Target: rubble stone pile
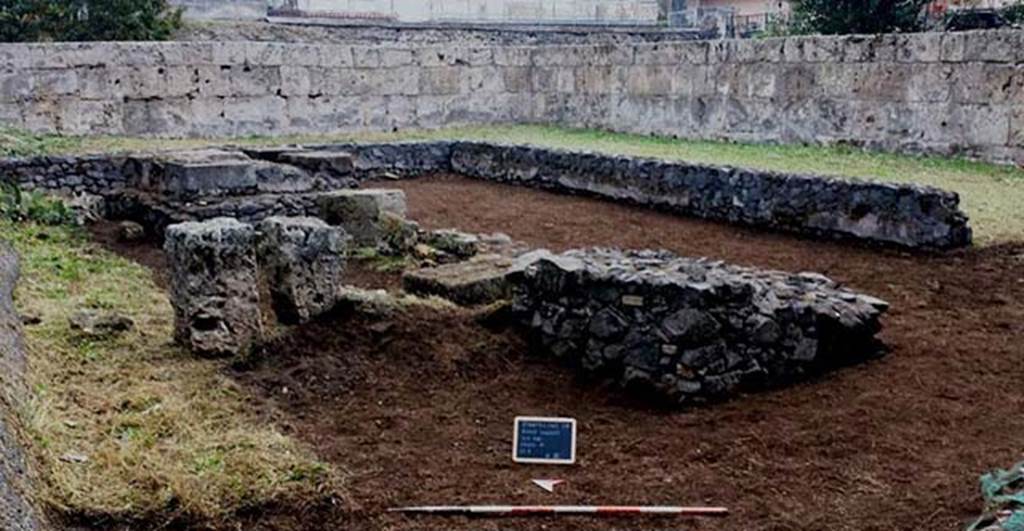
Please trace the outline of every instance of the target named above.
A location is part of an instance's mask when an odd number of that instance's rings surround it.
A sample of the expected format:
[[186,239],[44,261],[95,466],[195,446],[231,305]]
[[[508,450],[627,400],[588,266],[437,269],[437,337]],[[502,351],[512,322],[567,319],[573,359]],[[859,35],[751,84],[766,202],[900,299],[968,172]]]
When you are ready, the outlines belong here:
[[578,364],[587,371],[611,376],[629,388],[650,392],[676,405],[722,398],[748,387],[776,386],[880,354],[883,347],[874,335],[881,329],[879,319],[889,306],[884,301],[844,289],[822,275],[811,273],[794,274],[733,266],[709,260],[679,257],[665,251],[574,250],[558,255],[541,250],[521,257],[512,278],[514,293],[513,312],[543,351]]

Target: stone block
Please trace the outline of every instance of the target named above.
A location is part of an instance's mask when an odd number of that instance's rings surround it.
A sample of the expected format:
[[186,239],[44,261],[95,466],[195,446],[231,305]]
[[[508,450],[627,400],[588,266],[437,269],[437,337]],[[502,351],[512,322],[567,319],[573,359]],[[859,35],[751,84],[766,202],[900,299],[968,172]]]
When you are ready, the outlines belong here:
[[561,68],[538,68],[534,67],[532,71],[532,88],[534,93],[555,93],[566,94],[576,92],[576,74],[573,69]]
[[437,250],[452,256],[458,259],[467,259],[476,255],[479,249],[480,241],[477,236],[452,229],[439,229],[427,233],[423,239],[423,243],[427,244]]
[[381,67],[381,54],[379,50],[375,48],[358,46],[352,48],[353,60],[353,65],[357,68],[369,68],[373,69]]
[[915,33],[907,35],[901,35],[896,38],[896,60],[900,62],[919,63],[939,62],[941,57],[943,33]]
[[35,77],[20,71],[11,71],[7,72],[0,72],[0,101],[7,102],[17,102],[25,100],[32,96],[35,84]]
[[388,48],[379,50],[381,66],[385,68],[392,68],[402,66],[409,66],[414,64],[415,59],[412,49],[403,49]]
[[249,41],[245,43],[245,60],[241,63],[256,69],[262,70],[262,67],[277,67],[285,64],[285,49],[295,45],[277,42]]
[[283,96],[309,96],[312,92],[312,81],[310,75],[310,71],[308,67],[286,65],[281,67],[280,73],[281,77],[281,84],[280,91]]
[[532,63],[532,57],[533,49],[530,47],[522,47],[503,46],[494,48],[493,53],[494,63],[499,66],[530,66]]
[[257,187],[256,175],[251,170],[252,162],[240,154],[211,150],[205,150],[196,152],[184,153],[156,161],[153,185],[158,191],[181,198],[254,193]]
[[502,74],[502,69],[492,66],[486,66],[482,67],[469,67],[461,70],[462,85],[461,92],[472,94],[498,94],[505,93],[504,78]]
[[461,73],[460,69],[453,67],[440,67],[436,68],[426,68],[421,70],[419,80],[419,93],[426,95],[444,95],[459,94],[461,87]]
[[331,227],[321,219],[309,217],[275,217],[266,218],[258,224],[259,240],[258,251],[259,261],[270,287],[271,301],[275,313],[281,322],[291,324],[305,322],[332,309],[338,301],[338,293],[343,281],[346,248],[348,236],[341,227]]
[[528,67],[510,66],[499,69],[502,77],[502,84],[507,91],[513,93],[527,93],[532,91],[532,68]]
[[240,67],[234,67],[229,71],[231,92],[233,96],[264,96],[275,93],[282,83],[280,66],[251,66],[246,64]]
[[224,150],[208,149],[173,153],[152,157],[137,159],[137,185],[142,189],[164,194],[179,199],[188,199],[261,193],[305,192],[313,188],[313,180],[305,171],[293,166],[249,159],[243,152]]
[[319,66],[323,68],[351,68],[354,64],[353,55],[351,46],[346,45],[324,44],[321,49],[321,60]]
[[340,225],[352,236],[354,244],[361,246],[377,246],[384,233],[381,219],[382,213],[390,213],[404,218],[406,214],[405,193],[396,189],[357,189],[355,190],[341,190],[320,194],[315,201],[321,217],[332,225]]
[[78,90],[78,78],[75,70],[65,69],[55,69],[53,70],[40,70],[34,71],[32,77],[33,95],[36,97],[48,97],[61,96],[73,94]]
[[278,153],[275,159],[280,162],[293,165],[316,174],[323,174],[333,177],[342,177],[351,175],[354,167],[352,155],[348,152],[319,150],[315,151],[297,150],[286,150]]
[[496,255],[481,255],[469,261],[410,271],[404,274],[402,279],[404,291],[423,296],[437,296],[462,305],[470,306],[486,304],[509,298],[511,294],[511,286],[507,279],[515,262],[507,257]]
[[166,231],[164,248],[168,259],[170,271],[170,296],[175,316],[175,340],[200,356],[221,357],[226,356],[245,357],[262,338],[255,231],[253,227],[231,218],[216,218],[205,222],[188,222],[169,226]]
[[637,65],[639,66],[625,67],[626,71],[623,76],[625,83],[626,92],[631,95],[666,95],[673,92],[673,81],[675,77],[675,68],[668,66],[646,65]]

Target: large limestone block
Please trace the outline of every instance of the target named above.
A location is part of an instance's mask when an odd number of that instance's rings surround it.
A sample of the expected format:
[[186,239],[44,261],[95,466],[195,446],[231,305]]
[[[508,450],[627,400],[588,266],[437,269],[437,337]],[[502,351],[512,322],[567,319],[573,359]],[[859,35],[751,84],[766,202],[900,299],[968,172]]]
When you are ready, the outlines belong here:
[[279,154],[278,159],[282,162],[294,165],[316,173],[323,173],[329,176],[349,176],[353,171],[354,166],[352,155],[346,152],[328,151],[287,151]]
[[175,339],[200,356],[245,356],[262,337],[260,314],[256,249],[256,233],[252,226],[230,218],[215,218],[204,222],[189,222],[168,226],[165,235],[165,248],[171,271],[171,301],[175,315]]
[[317,197],[317,206],[320,211],[320,217],[332,225],[340,225],[351,235],[355,244],[361,246],[372,246],[378,244],[384,233],[382,217],[384,213],[404,218],[406,214],[405,193],[400,189],[357,189],[355,190],[341,190],[323,194]]
[[342,228],[330,226],[321,219],[310,217],[275,217],[266,218],[258,225],[259,235],[259,258],[269,282],[273,308],[280,321],[290,324],[305,322],[332,309],[337,302],[345,265],[345,254],[348,237]]
[[310,191],[314,185],[312,177],[301,169],[293,166],[251,159],[242,152],[210,149],[184,152],[177,152],[159,156],[133,159],[131,169],[134,179],[140,188],[181,199],[254,194],[259,193],[285,193]]

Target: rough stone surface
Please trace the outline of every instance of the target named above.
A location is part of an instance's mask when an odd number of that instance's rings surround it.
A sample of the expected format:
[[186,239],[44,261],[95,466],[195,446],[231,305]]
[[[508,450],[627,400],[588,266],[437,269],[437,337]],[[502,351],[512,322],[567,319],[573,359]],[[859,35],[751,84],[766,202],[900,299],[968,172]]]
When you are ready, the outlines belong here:
[[384,234],[384,228],[381,217],[383,213],[389,213],[404,219],[406,213],[405,193],[398,189],[359,189],[357,190],[342,190],[320,195],[316,198],[316,203],[320,210],[320,217],[333,225],[340,225],[352,236],[354,244],[361,246],[376,246]]
[[522,256],[513,269],[514,313],[543,351],[578,364],[586,371],[609,375],[626,386],[676,405],[724,398],[744,389],[781,385],[836,367],[864,360],[882,352],[875,335],[880,329],[879,318],[888,307],[884,301],[843,289],[822,275],[807,273],[795,274],[738,267],[701,259],[682,258],[666,252],[593,249],[570,251],[556,256],[543,250]]
[[314,179],[306,172],[293,166],[251,159],[241,151],[207,149],[133,158],[129,162],[132,183],[137,189],[185,200],[220,196],[243,195],[262,193],[297,193],[311,191],[314,187]]
[[469,176],[572,193],[582,193],[703,218],[827,237],[856,239],[904,247],[945,249],[970,245],[971,233],[967,218],[959,208],[958,194],[923,186],[869,182],[647,159],[545,149],[526,146],[505,146],[487,143],[460,142],[452,149],[452,169]]
[[510,269],[514,262],[512,258],[494,254],[478,256],[470,260],[410,271],[403,275],[403,289],[409,293],[428,296],[437,296],[459,304],[469,306],[487,304],[509,298],[511,294],[511,285],[508,280]]
[[[666,42],[697,39],[704,34],[693,29],[645,25],[597,25],[517,24],[503,23],[495,24],[448,21],[440,24],[418,23],[390,23],[386,20],[349,22],[343,19],[332,19],[329,25],[292,23],[284,24],[279,17],[274,23],[237,22],[232,24],[223,21],[215,25],[189,25],[175,34],[175,38],[186,41],[263,41],[279,43],[290,42],[306,44],[359,43],[366,45],[392,45],[396,43],[419,46],[445,44],[464,46],[485,46],[500,43],[504,45],[584,44],[618,45],[634,42]],[[173,0],[177,4],[189,6],[197,4],[224,5],[232,0]],[[197,15],[210,17],[200,9]],[[243,0],[243,5],[253,0]]]
[[[316,152],[350,153],[354,164],[351,177],[312,180],[312,190],[302,191],[306,186],[277,186],[249,184],[239,187],[212,177],[205,185],[216,194],[186,200],[173,193],[162,194],[152,171],[152,157],[130,157],[123,172],[116,165],[125,163],[125,157],[98,158],[48,157],[0,160],[0,178],[23,186],[54,191],[80,191],[103,197],[107,214],[140,221],[155,236],[170,223],[226,216],[256,222],[271,215],[322,216],[340,223],[340,210],[350,209],[349,218],[360,219],[360,226],[345,226],[362,245],[375,245],[381,234],[375,224],[373,201],[352,199],[345,195],[371,192],[331,192],[355,185],[355,181],[388,175],[403,177],[438,171],[455,171],[479,178],[573,193],[583,193],[698,217],[823,237],[846,238],[911,248],[951,248],[969,245],[972,235],[955,193],[919,186],[867,182],[755,170],[475,142],[428,142],[418,143],[321,145],[308,148]],[[293,154],[301,147],[248,149],[247,154],[269,165],[302,170],[276,162],[285,154]],[[396,193],[379,198],[376,206],[404,218],[404,200]],[[324,212],[322,207],[337,204],[336,213]],[[244,156],[237,152],[218,150],[232,157]]]
[[352,154],[338,151],[287,151],[279,155],[278,160],[317,173],[323,173],[333,176],[346,176],[352,174],[354,169]]
[[123,221],[118,224],[118,239],[123,242],[136,242],[145,238],[145,228],[140,224],[133,221]]
[[911,153],[961,154],[993,161],[1024,162],[1024,100],[1016,66],[1022,39],[1019,30],[888,36],[828,36],[746,40],[605,44],[545,44],[534,46],[499,43],[384,44],[369,50],[361,44],[250,42],[91,43],[3,44],[0,49],[8,67],[0,76],[0,123],[25,129],[72,134],[117,134],[167,136],[238,136],[256,134],[325,133],[507,123],[542,123],[694,138],[793,143],[837,143]]
[[126,316],[113,312],[90,309],[75,311],[69,318],[69,323],[72,330],[88,336],[100,337],[120,334],[133,328],[134,322]]
[[15,410],[25,404],[29,391],[24,380],[25,362],[25,353],[21,335],[21,323],[13,304],[13,291],[19,275],[19,266],[17,254],[6,242],[0,241],[0,528],[13,531],[31,531],[48,528],[42,514],[30,498],[31,478],[20,440]]
[[280,322],[291,324],[305,322],[332,309],[337,302],[339,289],[343,282],[346,248],[348,236],[340,227],[329,226],[321,219],[309,217],[275,217],[266,218],[258,225],[259,237],[258,257],[270,287],[273,308]]
[[260,317],[258,273],[256,255],[256,233],[252,226],[230,218],[216,218],[203,222],[186,222],[168,227],[165,236],[165,250],[169,260],[171,300],[175,315],[175,339],[201,356],[246,356],[261,338],[262,332]]
[[477,254],[480,246],[480,238],[475,235],[466,233],[453,229],[441,229],[427,232],[422,240],[428,245],[459,260],[464,260],[472,257]]

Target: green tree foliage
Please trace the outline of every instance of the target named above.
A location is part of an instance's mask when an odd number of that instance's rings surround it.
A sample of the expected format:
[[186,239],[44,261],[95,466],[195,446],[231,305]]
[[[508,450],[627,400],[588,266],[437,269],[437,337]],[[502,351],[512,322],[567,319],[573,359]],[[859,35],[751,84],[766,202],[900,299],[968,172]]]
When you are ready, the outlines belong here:
[[181,25],[181,10],[169,6],[166,0],[0,0],[0,42],[123,40],[165,40]]
[[921,29],[923,22],[922,10],[929,0],[796,0],[792,6],[792,31],[800,33],[843,34],[871,34],[914,31]]
[[1004,8],[1002,11],[1003,16],[1012,23],[1019,24],[1024,23],[1024,2],[1017,2]]

